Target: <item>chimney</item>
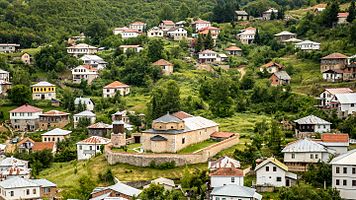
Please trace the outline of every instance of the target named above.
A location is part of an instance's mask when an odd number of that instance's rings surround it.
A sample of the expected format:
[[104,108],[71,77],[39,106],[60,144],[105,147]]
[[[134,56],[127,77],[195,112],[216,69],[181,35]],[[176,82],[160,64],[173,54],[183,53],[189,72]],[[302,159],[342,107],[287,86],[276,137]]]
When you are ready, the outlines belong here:
[[113,132],[114,134],[118,134],[122,133],[121,134],[125,133],[124,122],[121,120],[117,120],[113,122]]

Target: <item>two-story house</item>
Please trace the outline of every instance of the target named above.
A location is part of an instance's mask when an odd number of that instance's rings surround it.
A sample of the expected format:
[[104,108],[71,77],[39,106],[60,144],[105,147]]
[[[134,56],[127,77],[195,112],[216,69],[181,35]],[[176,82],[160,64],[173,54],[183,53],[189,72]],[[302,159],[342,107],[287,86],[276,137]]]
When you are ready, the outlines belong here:
[[10,115],[10,119],[12,127],[16,130],[23,131],[34,131],[38,129],[39,125],[38,126],[39,118],[40,114],[42,114],[42,109],[26,104],[25,104],[21,106],[10,111],[9,110]]
[[169,75],[173,74],[174,69],[174,65],[171,63],[163,59],[161,59],[151,64],[154,66],[157,66],[161,68],[163,74],[165,75]]
[[336,102],[338,115],[341,118],[347,118],[348,116],[353,114],[356,113],[356,93],[346,93],[342,94],[335,94],[334,98],[332,101]]
[[214,39],[214,46],[216,43],[216,41],[220,33],[220,29],[216,27],[209,26],[207,27],[206,27],[199,29],[198,34],[200,35],[207,36],[210,32],[210,36],[211,34],[213,41]]
[[106,68],[107,62],[105,61],[100,57],[96,55],[85,55],[78,59],[82,60],[84,65],[89,65],[99,70]]
[[146,29],[147,24],[143,22],[139,21],[134,21],[136,22],[133,22],[129,24],[129,28],[135,30],[139,32],[144,32]]
[[135,38],[141,35],[142,33],[136,30],[128,28],[129,29],[124,29],[120,32],[122,33],[119,33],[123,39],[134,38]]
[[82,105],[83,106],[85,110],[93,111],[95,106],[95,105],[94,101],[90,98],[81,97],[77,97],[74,101],[74,104],[77,109],[79,105]]
[[249,20],[249,15],[246,11],[242,10],[238,10],[240,11],[235,11],[236,19],[238,21],[245,21]]
[[296,136],[300,138],[307,136],[313,133],[319,133],[330,132],[331,128],[331,123],[325,120],[313,115],[311,115],[295,120],[294,121],[294,122],[296,126],[295,128]]
[[256,32],[257,31],[256,28],[250,27],[245,29],[244,29],[238,34],[237,35],[237,39],[239,39],[242,44],[251,44],[253,43],[255,38]]
[[0,69],[0,80],[2,80],[8,82],[10,81],[10,73],[7,71]]
[[295,44],[295,48],[300,49],[304,51],[308,51],[319,50],[320,48],[320,43],[315,42],[308,40],[306,40]]
[[45,130],[47,130],[51,128],[62,128],[64,127],[70,122],[69,117],[69,113],[56,110],[50,110],[39,115],[40,119],[39,120],[39,128]]
[[341,70],[345,68],[347,66],[348,58],[346,55],[339,53],[333,53],[331,54],[321,58],[320,69],[321,72],[324,72],[328,70]]
[[277,16],[279,11],[278,10],[274,8],[271,8],[266,11],[262,13],[262,19],[267,20],[271,20],[271,16],[274,15],[275,19],[274,17],[275,20]]
[[214,188],[219,187],[226,185],[231,184],[242,186],[244,185],[244,174],[243,170],[233,167],[229,167],[227,168],[219,168],[215,170],[209,174],[210,178],[210,187]]
[[235,45],[230,45],[230,46],[224,49],[227,54],[231,56],[241,56],[242,54],[242,49],[238,47]]
[[338,13],[337,18],[338,19],[337,23],[339,24],[343,24],[348,23],[347,20],[349,13],[347,12],[341,12],[343,13]]
[[11,53],[16,52],[19,47],[20,47],[20,44],[11,44],[5,43],[7,44],[0,44],[0,52],[7,53]]
[[69,138],[72,131],[65,130],[58,128],[56,128],[52,130],[41,134],[42,142],[53,142],[57,143],[63,141],[68,138]]
[[183,28],[177,27],[176,27],[169,29],[167,32],[167,36],[172,39],[177,41],[178,40],[182,40],[187,38],[188,36],[188,32]]
[[116,200],[126,200],[133,199],[138,197],[142,191],[140,190],[125,184],[119,181],[115,184],[107,187],[96,187],[90,195],[90,199],[88,200],[111,200],[109,199]]
[[152,37],[164,37],[164,31],[158,27],[156,26],[152,28],[147,31],[147,37],[151,38]]
[[76,114],[74,114],[73,118],[74,128],[76,128],[81,119],[86,119],[88,120],[90,124],[94,124],[96,120],[96,116],[95,113],[92,112],[88,110],[87,110]]
[[320,106],[323,108],[337,108],[337,102],[333,101],[334,98],[335,100],[335,95],[338,94],[343,94],[352,93],[353,91],[349,88],[326,88],[319,96],[320,102]]
[[111,83],[105,86],[104,85],[103,92],[103,96],[104,98],[113,97],[118,93],[121,95],[119,96],[125,96],[129,94],[130,92],[130,86],[127,85],[123,83],[118,81],[115,81]]
[[105,138],[97,136],[92,136],[88,138],[77,143],[77,159],[80,160],[86,160],[91,158],[92,157],[101,153],[101,146],[110,143],[110,139]]
[[91,54],[94,54],[98,52],[98,48],[94,46],[89,45],[84,43],[82,43],[68,47],[67,48],[67,53],[75,56]]
[[193,22],[192,23],[193,30],[196,32],[200,32],[198,31],[204,28],[209,27],[211,26],[211,22],[199,19]]
[[160,21],[158,28],[159,27],[164,33],[165,36],[167,32],[169,29],[170,31],[170,29],[175,27],[175,23],[173,21],[169,20],[164,20]]
[[213,63],[217,61],[218,57],[218,53],[214,51],[210,50],[205,50],[203,51],[202,51],[198,53],[198,57],[199,63]]
[[282,70],[285,69],[285,66],[276,62],[271,61],[266,64],[262,65],[260,68],[260,72],[264,72],[265,71],[271,74],[273,74],[274,73]]
[[283,42],[287,40],[289,40],[297,37],[297,34],[289,32],[290,31],[283,31],[274,35],[277,40]]
[[32,90],[32,99],[35,100],[48,100],[55,99],[56,97],[56,87],[55,85],[45,81],[42,81],[31,86]]
[[240,162],[227,156],[225,156],[215,160],[209,161],[208,164],[208,169],[211,171],[218,170],[216,169],[223,168],[229,168],[233,167],[236,168],[240,168]]
[[81,65],[71,70],[72,74],[72,78],[74,83],[81,83],[82,80],[86,80],[88,84],[91,84],[95,78],[96,79],[99,76],[98,71],[97,69],[89,65]]

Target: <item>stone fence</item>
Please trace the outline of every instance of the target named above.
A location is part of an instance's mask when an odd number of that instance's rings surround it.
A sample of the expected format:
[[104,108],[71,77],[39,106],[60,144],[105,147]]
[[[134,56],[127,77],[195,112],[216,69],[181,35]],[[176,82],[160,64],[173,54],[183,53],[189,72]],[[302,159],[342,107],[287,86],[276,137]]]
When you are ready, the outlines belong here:
[[106,145],[104,154],[109,164],[113,165],[117,163],[123,163],[143,167],[147,167],[153,162],[158,165],[161,164],[174,161],[177,166],[183,166],[187,164],[193,164],[204,163],[221,151],[225,149],[229,148],[239,143],[239,135],[230,138],[190,154],[165,154],[143,153],[138,153],[118,152],[114,152],[111,150],[112,146],[111,144]]

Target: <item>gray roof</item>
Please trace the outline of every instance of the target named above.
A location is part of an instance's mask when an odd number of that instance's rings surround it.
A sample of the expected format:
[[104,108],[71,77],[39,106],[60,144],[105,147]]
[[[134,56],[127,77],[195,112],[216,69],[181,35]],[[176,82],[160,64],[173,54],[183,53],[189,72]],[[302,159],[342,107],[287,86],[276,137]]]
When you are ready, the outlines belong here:
[[152,141],[167,141],[167,138],[164,137],[159,135],[156,135],[152,137],[149,139]]
[[10,73],[4,70],[0,69],[0,74],[8,74]]
[[69,135],[72,131],[65,130],[58,128],[56,128],[52,130],[42,134],[41,136],[64,136]]
[[334,158],[330,163],[330,164],[334,165],[332,164],[339,165],[356,165],[356,149],[349,151]]
[[175,187],[175,184],[173,180],[162,177],[160,177],[156,179],[151,181],[151,183],[158,184],[169,185],[167,186]]
[[295,123],[302,124],[319,124],[323,125],[327,124],[328,125],[333,124],[329,122],[318,117],[313,115],[309,115],[309,116],[304,117],[297,120],[294,120]]
[[346,93],[342,94],[335,94],[336,97],[338,101],[342,104],[347,104],[356,103],[356,93]]
[[74,102],[76,105],[80,103],[78,102],[81,102],[81,104],[88,104],[88,102],[92,101],[90,102],[95,103],[90,99],[92,98],[88,98],[78,97],[80,98],[76,98]]
[[262,199],[262,195],[258,194],[255,189],[243,186],[241,186],[234,184],[231,184],[220,187],[217,187],[212,190],[211,195],[218,196],[238,197],[247,198],[254,198],[260,200]]
[[28,179],[23,178],[16,176],[15,176],[0,182],[0,187],[6,189],[18,188],[33,187],[39,187],[39,185],[33,182]]
[[277,71],[279,72],[275,72],[274,75],[277,76],[278,79],[285,80],[291,80],[291,78],[286,71]]
[[236,14],[240,16],[248,16],[248,13],[245,11],[241,10],[239,11],[235,11]]
[[28,165],[28,161],[22,160],[12,157],[6,157],[6,158],[0,161],[0,165],[1,167],[10,166],[14,166],[12,165],[19,166],[26,166]]
[[153,121],[154,122],[160,122],[164,123],[175,122],[182,122],[182,120],[168,113],[167,114],[158,118]]
[[32,179],[29,181],[36,183],[36,184],[41,186],[42,187],[54,187],[58,186],[54,183],[46,179]]
[[76,116],[82,116],[91,117],[95,117],[96,115],[92,112],[88,110],[84,111],[83,111],[79,113],[73,115]]
[[141,190],[137,189],[123,183],[119,182],[114,185],[108,187],[106,188],[111,189],[120,193],[130,196],[130,197],[137,196],[142,192]]
[[292,33],[288,31],[283,31],[274,35],[276,36],[280,36],[289,35],[294,36],[297,34],[293,33]]
[[31,86],[32,87],[48,87],[55,86],[55,85],[45,81],[40,81],[42,82],[39,82]]
[[320,144],[307,138],[303,139],[301,139],[297,141],[291,143],[286,146],[282,151],[282,153],[292,153],[311,152],[329,152],[327,148]]

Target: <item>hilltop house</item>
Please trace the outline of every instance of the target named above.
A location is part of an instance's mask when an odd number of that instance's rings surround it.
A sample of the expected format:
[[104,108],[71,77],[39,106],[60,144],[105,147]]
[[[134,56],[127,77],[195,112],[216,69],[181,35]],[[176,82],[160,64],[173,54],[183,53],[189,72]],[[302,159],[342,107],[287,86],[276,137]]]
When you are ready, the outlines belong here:
[[251,188],[234,184],[229,184],[219,187],[215,187],[212,191],[210,195],[211,199],[214,200],[234,199],[235,200],[261,200],[263,196],[256,192],[256,189]]
[[97,53],[98,49],[97,47],[88,45],[89,44],[82,43],[68,47],[67,48],[67,53],[76,56],[82,55],[93,54]]
[[144,48],[139,45],[120,45],[119,48],[123,50],[123,53],[125,53],[129,50],[131,50],[136,53],[137,53],[141,52]]
[[220,29],[216,27],[208,26],[210,27],[207,27],[199,29],[199,30],[198,34],[201,35],[206,36],[210,33],[212,37],[212,38],[214,41],[214,46],[216,43],[216,41],[220,33]]
[[273,86],[289,85],[291,80],[291,78],[287,72],[285,71],[277,71],[279,72],[274,72],[270,78],[271,84]]
[[199,63],[207,63],[222,62],[226,61],[228,57],[224,54],[220,54],[214,51],[210,50],[207,49],[207,50],[202,51],[198,53],[198,59]]
[[209,174],[210,178],[210,187],[214,188],[223,186],[228,184],[242,186],[244,185],[244,174],[243,170],[234,167],[231,167],[227,168],[219,168],[215,170]]
[[333,53],[331,54],[321,58],[320,69],[321,72],[324,72],[328,70],[342,70],[346,67],[348,62],[348,58],[346,55],[339,53]]
[[321,135],[321,139],[319,140],[315,140],[315,141],[331,150],[335,151],[335,154],[339,155],[340,154],[346,153],[348,151],[349,143],[349,135],[347,134],[325,133]]
[[159,27],[163,32],[165,36],[167,32],[169,29],[170,31],[170,29],[175,27],[175,23],[173,21],[169,20],[164,20],[160,21],[158,28]]
[[338,19],[337,23],[339,24],[343,24],[347,23],[347,18],[349,14],[348,12],[344,12],[342,13],[338,13],[337,18]]
[[32,56],[28,53],[26,52],[22,54],[20,60],[24,63],[28,65],[31,65],[32,61]]
[[239,39],[242,44],[252,44],[255,38],[256,32],[256,28],[250,27],[245,29],[244,29],[238,34],[237,35],[237,39]]
[[76,107],[80,105],[79,104],[83,105],[85,110],[93,111],[95,106],[95,105],[94,101],[90,98],[78,97],[80,98],[76,98],[74,101],[74,103]]
[[330,156],[335,154],[335,151],[331,150],[320,144],[307,138],[304,138],[288,144],[282,151],[284,155],[284,162],[288,167],[290,171],[299,172],[307,171],[309,165],[318,163],[319,161],[328,162]]
[[144,32],[146,29],[147,24],[143,22],[139,21],[134,22],[129,24],[129,29],[135,30],[139,32]]
[[236,160],[226,156],[222,157],[217,160],[213,161],[209,161],[208,164],[208,168],[211,172],[212,171],[222,168],[240,168],[240,162]]
[[149,187],[151,184],[155,184],[158,185],[163,186],[165,190],[171,190],[175,189],[175,184],[173,180],[162,177],[159,177],[159,178],[152,180],[149,185],[144,186],[144,189]]
[[53,84],[43,81],[41,82],[40,82],[31,86],[32,90],[32,99],[35,100],[51,100],[53,97],[55,100],[56,96],[56,86]]
[[56,110],[50,110],[39,115],[39,128],[45,130],[47,130],[51,128],[62,128],[64,127],[70,122],[69,117],[69,113]]
[[91,196],[92,197],[88,200],[110,200],[108,199],[117,200],[126,200],[133,199],[133,197],[138,197],[142,191],[125,184],[119,181],[114,185],[113,185],[106,187],[98,187],[94,189],[94,191],[90,194]]
[[94,124],[96,119],[96,115],[92,112],[88,110],[87,110],[76,114],[74,114],[73,119],[74,124],[74,128],[76,128],[76,127],[80,121],[80,119],[85,118],[89,120],[90,124]]
[[7,71],[0,69],[0,80],[8,82],[10,81],[10,73]]
[[347,118],[348,116],[353,114],[356,113],[356,93],[346,93],[344,94],[335,94],[333,101],[336,102],[338,115],[341,118]]
[[81,65],[71,70],[72,74],[72,78],[74,83],[81,83],[82,80],[86,80],[88,84],[91,84],[93,80],[97,78],[98,76],[98,70],[89,65]]
[[0,54],[1,52],[4,53],[12,53],[17,51],[17,50],[20,46],[20,44],[11,44],[5,43],[7,44],[0,44]]
[[0,69],[0,95],[6,95],[8,90],[11,88],[11,83],[9,82],[10,80],[10,73],[4,70]]
[[278,14],[278,10],[274,8],[271,8],[266,11],[262,13],[262,19],[267,20],[271,20],[271,17],[273,13],[275,18],[275,20]]
[[236,16],[236,20],[239,21],[245,21],[249,20],[249,15],[246,11],[242,10],[238,11],[235,11]]
[[125,29],[120,32],[122,33],[119,33],[123,39],[134,38],[135,38],[141,35],[142,33],[136,30],[128,28],[129,29]]
[[263,72],[265,71],[271,74],[272,74],[279,71],[283,70],[285,67],[284,65],[274,62],[272,62],[272,61],[268,63],[263,65],[260,67],[260,71]]
[[242,49],[234,45],[230,45],[230,46],[224,49],[228,55],[235,56],[241,56],[242,54]]
[[174,153],[192,144],[198,143],[209,139],[211,134],[218,131],[219,128],[217,123],[202,117],[198,116],[193,116],[189,114],[182,112],[171,114],[167,114],[152,121],[152,129],[146,130],[142,132],[141,140],[142,142],[142,148],[146,151],[151,151],[155,153],[166,152],[170,152]]
[[356,195],[356,189],[355,191],[356,183],[356,149],[349,151],[334,158],[330,163],[332,166],[332,188],[336,188],[340,193],[340,197],[343,199],[354,199]]
[[42,142],[53,142],[57,143],[61,141],[63,141],[68,138],[69,138],[72,131],[65,130],[58,128],[56,128],[52,130],[45,133],[41,134]]
[[115,81],[111,83],[105,86],[104,85],[103,92],[103,97],[105,98],[110,97],[114,97],[117,92],[119,92],[120,96],[125,96],[129,94],[130,92],[130,86],[127,85],[118,81]]
[[110,143],[110,139],[105,138],[97,136],[92,136],[88,138],[77,143],[77,159],[80,160],[87,160],[96,155],[102,153],[100,147],[109,143]]
[[193,22],[192,23],[193,30],[195,30],[195,32],[199,32],[200,30],[204,28],[212,26],[210,25],[212,24],[208,21],[203,20],[199,19]]
[[335,95],[338,94],[343,94],[352,93],[353,91],[349,88],[326,88],[319,96],[320,102],[320,106],[323,108],[336,108],[337,106],[337,102],[331,100],[335,99]]
[[306,40],[295,44],[295,48],[300,49],[304,51],[306,51],[319,50],[320,48],[320,43],[315,42],[308,40]]
[[299,137],[303,137],[312,133],[319,133],[330,132],[331,128],[331,123],[322,119],[318,117],[313,115],[309,115],[309,116],[304,117],[297,120],[293,120],[296,125],[295,131],[298,138]]
[[112,129],[112,125],[107,124],[102,122],[98,122],[96,123],[91,125],[87,127],[89,136],[93,136],[108,137],[109,134]]
[[265,160],[255,167],[256,177],[256,185],[259,186],[263,186],[284,187],[288,187],[294,185],[297,179],[297,175],[291,172],[289,172],[288,166],[287,166],[275,158],[272,157]]
[[187,38],[188,34],[188,32],[183,28],[179,27],[175,27],[170,29],[167,31],[167,36],[172,39],[176,41],[178,40],[182,40]]
[[25,104],[21,106],[10,111],[9,110],[10,116],[11,124],[14,129],[20,131],[33,131],[37,129],[38,129],[39,115],[42,114],[42,109],[26,104]]
[[105,61],[100,57],[96,55],[85,55],[81,57],[80,60],[82,60],[84,65],[89,65],[97,69],[98,70],[100,70],[106,68],[107,62]]
[[156,26],[152,28],[147,31],[147,35],[149,38],[154,37],[164,37],[164,31],[158,27]]
[[284,41],[296,38],[297,34],[289,32],[290,31],[283,31],[274,35],[276,39],[282,42],[284,42]]
[[163,59],[161,59],[157,61],[152,64],[154,66],[159,66],[161,68],[164,75],[169,75],[173,74],[173,70],[174,66],[173,64]]

